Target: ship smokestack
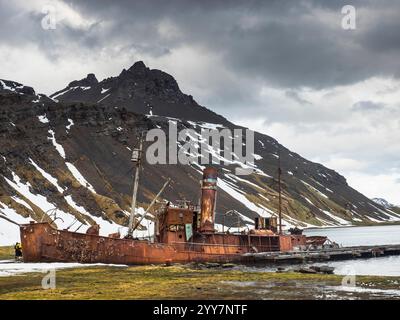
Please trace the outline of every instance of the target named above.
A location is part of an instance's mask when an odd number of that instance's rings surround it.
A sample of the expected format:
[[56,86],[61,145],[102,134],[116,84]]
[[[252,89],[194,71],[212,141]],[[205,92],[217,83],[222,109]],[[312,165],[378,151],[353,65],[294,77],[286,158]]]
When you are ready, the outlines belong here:
[[212,167],[206,167],[203,172],[202,187],[201,205],[200,228],[199,228],[201,232],[214,232],[215,210],[216,203],[217,183],[217,170]]

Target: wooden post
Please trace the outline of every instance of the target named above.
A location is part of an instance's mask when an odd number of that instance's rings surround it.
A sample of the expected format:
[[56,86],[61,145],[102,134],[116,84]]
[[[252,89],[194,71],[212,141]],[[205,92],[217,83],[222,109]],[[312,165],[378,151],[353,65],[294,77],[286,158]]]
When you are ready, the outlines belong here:
[[18,226],[20,226],[20,224],[14,221],[3,215],[4,214],[0,211],[1,214],[0,217],[1,218],[5,220]]
[[152,207],[155,203],[158,198],[162,193],[169,183],[170,183],[171,179],[169,178],[164,184],[163,186],[159,192],[154,198],[146,210],[143,214],[141,218],[135,225],[132,229],[132,232],[139,226],[141,222]]
[[134,149],[133,152],[132,157],[132,161],[136,163],[136,168],[134,182],[133,192],[132,196],[131,211],[129,222],[128,237],[133,237],[134,226],[135,210],[136,206],[137,196],[139,181],[139,177],[141,166],[142,149],[143,145],[143,135],[140,135],[139,149]]
[[282,234],[282,202],[281,191],[282,193],[281,186],[281,176],[282,170],[281,170],[280,145],[278,148],[278,183],[279,201],[279,234]]

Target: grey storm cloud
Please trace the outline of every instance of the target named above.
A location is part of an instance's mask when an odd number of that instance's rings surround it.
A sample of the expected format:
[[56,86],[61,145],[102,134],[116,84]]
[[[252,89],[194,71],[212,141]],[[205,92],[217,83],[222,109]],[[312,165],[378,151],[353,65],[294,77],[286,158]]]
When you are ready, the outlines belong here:
[[299,93],[293,90],[287,90],[285,93],[286,96],[296,101],[300,104],[304,105],[305,104],[310,104],[312,103],[308,101],[300,96]]
[[[367,1],[356,0],[351,2],[357,9],[357,30],[347,31],[341,28],[341,7],[347,3],[343,1],[227,1],[119,1],[91,0],[85,1],[64,1],[72,8],[97,22],[89,27],[82,28],[62,25],[51,35],[43,31],[37,22],[43,17],[39,14],[19,13],[8,2],[0,1],[0,27],[1,42],[34,41],[51,55],[57,55],[68,42],[79,43],[82,51],[99,49],[111,43],[123,43],[155,56],[166,55],[175,48],[183,44],[198,45],[210,51],[223,55],[225,65],[235,72],[260,79],[272,85],[290,88],[305,87],[322,88],[353,83],[377,75],[398,77],[400,73],[400,32],[400,3],[396,1]],[[158,33],[158,24],[165,19],[178,27],[179,36],[163,37]]]
[[385,106],[386,105],[382,103],[378,103],[371,101],[360,101],[354,104],[353,103],[352,109],[356,111],[369,111],[380,110],[384,108]]
[[[339,157],[367,163],[366,172],[374,174],[387,170],[400,173],[398,158],[400,144],[396,138],[400,133],[400,98],[395,96],[400,88],[400,0],[355,0],[349,1],[329,0],[252,0],[246,1],[222,0],[175,0],[165,1],[121,0],[117,1],[95,0],[66,0],[62,2],[79,16],[60,21],[54,31],[43,30],[40,23],[43,18],[42,5],[56,3],[62,0],[12,1],[0,0],[0,53],[5,52],[2,57],[13,54],[15,48],[38,59],[45,72],[57,75],[57,85],[48,80],[45,90],[59,90],[70,81],[81,78],[90,72],[106,77],[114,75],[135,62],[138,58],[150,61],[149,68],[160,68],[176,77],[183,91],[194,96],[199,103],[241,124],[259,125],[258,130],[272,134],[282,142],[307,157],[328,160]],[[345,30],[341,27],[343,6],[351,4],[356,8],[356,30]],[[378,79],[375,96],[375,82],[357,91],[353,88],[372,79]],[[34,79],[39,86],[43,84],[33,75],[26,79]],[[3,66],[8,62],[0,60],[0,79]],[[275,131],[262,130],[275,127]],[[65,74],[59,75],[61,68]]]
[[[397,58],[400,52],[400,3],[396,1],[351,1],[357,10],[357,29],[349,31],[341,29],[342,9],[346,1],[167,1],[91,1],[72,1],[72,7],[97,20],[99,24],[112,22],[107,28],[98,28],[98,32],[102,34],[97,40],[103,45],[111,38],[121,40],[157,53],[167,54],[170,50],[183,44],[200,45],[210,51],[222,54],[228,67],[236,72],[261,79],[272,85],[294,88],[306,86],[316,88],[322,88],[353,83],[377,75],[400,76],[400,60]],[[180,34],[176,37],[162,37],[157,31],[157,24],[166,19],[177,26]],[[87,47],[91,47],[94,43],[86,42]]]

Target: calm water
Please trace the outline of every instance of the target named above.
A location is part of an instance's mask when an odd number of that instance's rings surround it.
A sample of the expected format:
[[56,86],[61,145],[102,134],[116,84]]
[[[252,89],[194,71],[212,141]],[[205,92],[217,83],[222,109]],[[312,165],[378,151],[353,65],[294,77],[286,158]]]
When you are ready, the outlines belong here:
[[[363,275],[400,276],[400,256],[387,256],[385,257],[374,258],[366,259],[350,260],[338,261],[334,261],[326,263],[320,263],[320,265],[327,265],[331,266],[335,268],[334,273],[340,275],[346,275],[350,274]],[[400,289],[400,282],[399,287]]]
[[[323,229],[310,229],[303,231],[307,235],[325,235],[331,240],[343,246],[372,245],[400,244],[400,224],[393,226],[382,226],[360,227],[335,228]],[[400,256],[388,256],[386,257],[339,261],[323,263],[335,267],[335,273],[342,275],[348,274],[353,272],[358,275],[375,275],[400,276]]]
[[[333,241],[343,246],[373,245],[400,244],[400,225],[396,226],[384,226],[362,227],[348,227],[338,228],[312,229],[304,230],[304,234],[309,235],[324,235]],[[314,265],[328,265],[336,268],[334,273],[340,275],[350,275],[348,274],[365,275],[400,276],[400,256],[388,256],[376,258],[337,261],[318,263],[311,263]],[[269,265],[264,267],[243,267],[253,271],[267,271],[276,272],[276,266]],[[286,265],[285,268],[290,269],[297,268],[299,265]]]
[[304,234],[309,236],[314,235],[322,235],[326,236],[331,240],[343,246],[372,245],[400,244],[400,225],[394,225],[392,226],[381,226],[359,227],[330,228],[324,229],[310,229],[304,230]]

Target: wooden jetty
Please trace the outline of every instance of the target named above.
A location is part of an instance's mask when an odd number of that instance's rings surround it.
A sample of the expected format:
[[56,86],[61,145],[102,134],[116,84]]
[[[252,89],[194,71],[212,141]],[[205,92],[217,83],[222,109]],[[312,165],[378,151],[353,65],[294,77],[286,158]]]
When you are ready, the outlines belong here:
[[383,256],[400,255],[400,244],[396,244],[394,245],[381,245],[361,246],[357,246],[334,248],[326,248],[304,251],[276,252],[245,253],[247,262],[252,263],[256,263],[260,262],[265,263],[298,263],[315,262],[353,259],[382,257]]

